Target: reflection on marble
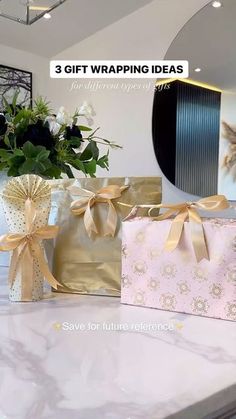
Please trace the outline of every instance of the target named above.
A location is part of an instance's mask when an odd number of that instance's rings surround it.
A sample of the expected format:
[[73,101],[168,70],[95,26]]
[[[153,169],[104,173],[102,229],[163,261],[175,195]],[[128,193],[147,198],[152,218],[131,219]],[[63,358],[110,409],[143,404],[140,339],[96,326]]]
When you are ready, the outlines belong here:
[[[8,303],[7,288],[2,277],[0,292],[0,419],[162,419],[235,383],[236,371],[236,323],[179,314],[149,309],[120,305],[118,298],[83,296],[63,294],[48,294],[46,299],[37,303]],[[81,330],[66,330],[73,327]]]

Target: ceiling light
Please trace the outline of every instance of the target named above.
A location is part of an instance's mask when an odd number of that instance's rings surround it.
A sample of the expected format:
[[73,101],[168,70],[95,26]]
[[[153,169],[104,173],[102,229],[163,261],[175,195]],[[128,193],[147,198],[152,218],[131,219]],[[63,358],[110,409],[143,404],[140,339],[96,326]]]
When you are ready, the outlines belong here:
[[201,68],[198,67],[193,70],[196,72],[201,72],[202,71]]
[[52,14],[46,13],[42,16],[46,19],[51,19],[52,16],[50,15]]
[[212,3],[212,7],[217,8],[218,8],[222,7],[222,3],[219,1],[213,1]]
[[0,0],[1,5],[0,16],[0,21],[4,18],[12,21],[26,25],[31,25],[42,18],[49,19],[52,17],[51,12],[60,6],[68,0],[47,0],[47,6],[41,6],[40,4],[41,0],[15,0],[15,3],[19,3],[19,7],[16,8],[17,12],[17,15],[12,15],[9,6],[9,2],[4,2],[4,3]]

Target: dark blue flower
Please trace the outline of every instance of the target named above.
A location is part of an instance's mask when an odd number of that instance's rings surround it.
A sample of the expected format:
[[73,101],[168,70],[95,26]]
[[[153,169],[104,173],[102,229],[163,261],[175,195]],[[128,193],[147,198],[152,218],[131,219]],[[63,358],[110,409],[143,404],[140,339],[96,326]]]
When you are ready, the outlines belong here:
[[0,114],[0,136],[2,136],[6,133],[7,129],[7,125],[5,116],[2,114]]
[[73,127],[66,127],[66,136],[65,136],[68,141],[69,139],[70,141],[71,137],[81,138],[82,140],[82,135],[80,130],[78,126],[74,125],[71,126]]
[[42,120],[38,120],[35,124],[30,124],[22,135],[17,137],[17,145],[18,147],[22,147],[25,142],[29,141],[36,146],[40,145],[45,147],[50,150],[53,148],[54,144],[54,140],[52,135],[48,127],[44,125],[43,121]]

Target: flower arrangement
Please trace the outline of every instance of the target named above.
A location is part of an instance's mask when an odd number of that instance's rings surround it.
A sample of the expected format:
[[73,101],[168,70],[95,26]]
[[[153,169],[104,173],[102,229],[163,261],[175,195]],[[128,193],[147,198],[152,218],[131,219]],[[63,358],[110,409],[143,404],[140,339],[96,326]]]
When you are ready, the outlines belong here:
[[[87,176],[95,177],[97,166],[109,170],[109,148],[122,148],[113,142],[97,136],[98,129],[94,130],[90,127],[78,124],[81,116],[86,116],[85,110],[81,108],[81,112],[76,110],[72,117],[61,107],[57,115],[53,114],[49,106],[49,103],[40,97],[36,99],[32,108],[27,108],[17,105],[17,97],[18,93],[16,93],[10,105],[3,97],[4,109],[0,116],[0,171],[5,170],[9,176],[17,176],[25,174],[36,174],[46,178],[61,178],[62,174],[66,174],[70,178],[74,177],[72,169],[76,169],[82,172]],[[98,145],[106,146],[108,150],[105,154],[100,157],[100,151]],[[88,117],[90,123],[91,117],[91,113]]]

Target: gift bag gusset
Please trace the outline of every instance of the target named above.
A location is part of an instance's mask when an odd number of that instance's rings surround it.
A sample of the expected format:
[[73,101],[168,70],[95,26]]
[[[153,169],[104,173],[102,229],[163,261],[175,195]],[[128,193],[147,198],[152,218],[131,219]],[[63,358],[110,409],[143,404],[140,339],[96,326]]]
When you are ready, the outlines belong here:
[[[213,196],[194,203],[187,203],[176,205],[163,205],[162,208],[168,208],[167,212],[158,217],[150,218],[131,218],[123,223],[122,258],[122,282],[121,299],[122,303],[142,306],[197,315],[236,321],[236,289],[235,285],[236,271],[236,248],[235,244],[236,232],[236,220],[205,218],[201,219],[197,213],[199,209],[220,211],[229,207],[229,204],[224,196]],[[175,215],[175,218],[167,218]]]
[[[51,179],[47,180],[48,183],[51,189],[51,210],[49,216],[49,224],[54,225],[56,221],[57,217],[58,208],[60,204],[60,202],[68,187],[73,185],[74,181],[74,179],[69,178],[71,179],[64,178],[66,179]],[[51,239],[44,242],[44,246],[46,255],[48,261],[48,265],[51,271],[52,271],[53,266],[54,250],[55,239]]]
[[10,289],[9,296],[10,300],[15,301],[35,301],[43,298],[43,285],[44,277],[54,288],[59,285],[49,270],[44,253],[43,240],[55,238],[59,227],[47,225],[51,203],[51,191],[49,186],[46,181],[35,175],[26,175],[12,179],[6,186],[2,195],[3,205],[7,223],[11,232],[0,237],[0,251],[12,251],[9,273],[9,285]]
[[60,227],[60,232],[56,240],[54,256],[54,273],[63,287],[59,287],[59,291],[103,295],[120,296],[121,258],[121,221],[128,213],[129,209],[120,206],[118,202],[132,202],[134,205],[143,201],[150,205],[161,201],[161,178],[100,178],[90,179],[86,178],[76,180],[73,186],[69,188],[59,206],[57,223]]

